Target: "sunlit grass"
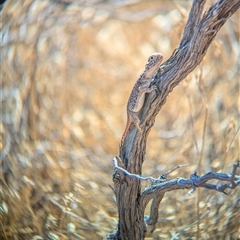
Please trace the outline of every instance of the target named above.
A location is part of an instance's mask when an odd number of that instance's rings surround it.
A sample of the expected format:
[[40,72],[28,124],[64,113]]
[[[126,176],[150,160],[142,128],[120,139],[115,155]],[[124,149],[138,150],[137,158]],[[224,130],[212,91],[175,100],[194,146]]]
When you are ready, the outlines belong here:
[[[4,34],[1,50],[2,54],[1,117],[1,164],[2,168],[0,198],[0,236],[4,239],[42,239],[77,239],[100,239],[105,237],[116,227],[118,215],[113,190],[108,186],[112,184],[112,156],[117,155],[120,141],[126,122],[126,105],[129,94],[149,55],[156,51],[162,52],[165,60],[169,57],[179,42],[189,6],[185,4],[179,14],[179,9],[170,1],[156,1],[142,2],[125,6],[115,6],[109,10],[104,5],[100,8],[81,6],[74,4],[68,6],[51,2],[26,0],[22,6],[16,1],[9,0],[2,12],[3,25],[0,29]],[[156,177],[180,164],[189,165],[176,171],[170,177],[187,177],[195,171],[205,173],[212,171],[230,172],[233,164],[239,156],[239,44],[237,37],[239,33],[238,12],[222,29],[214,41],[201,65],[180,84],[174,89],[158,116],[154,127],[149,135],[147,153],[143,168],[143,175]],[[199,227],[201,239],[236,239],[240,235],[239,228],[239,189],[228,191],[228,196],[202,189],[188,197],[188,191],[168,192],[160,206],[159,223],[155,232],[149,239],[169,239],[181,231],[181,237],[196,239],[196,232]],[[147,15],[141,11],[148,9]],[[200,219],[198,224],[190,225]]]

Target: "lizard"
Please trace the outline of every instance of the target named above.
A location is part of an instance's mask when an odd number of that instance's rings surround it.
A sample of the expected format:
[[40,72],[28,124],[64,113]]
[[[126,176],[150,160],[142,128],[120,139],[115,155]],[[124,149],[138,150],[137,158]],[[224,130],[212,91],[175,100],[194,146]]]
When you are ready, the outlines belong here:
[[140,75],[133,88],[127,103],[127,122],[121,141],[121,146],[123,145],[124,141],[125,138],[129,130],[132,123],[134,123],[140,133],[142,130],[139,124],[140,124],[140,120],[137,114],[142,108],[144,104],[145,98],[146,93],[149,93],[158,88],[155,86],[150,86],[153,78],[156,72],[159,68],[162,61],[163,57],[161,53],[153,53],[149,58],[144,70],[141,75]]

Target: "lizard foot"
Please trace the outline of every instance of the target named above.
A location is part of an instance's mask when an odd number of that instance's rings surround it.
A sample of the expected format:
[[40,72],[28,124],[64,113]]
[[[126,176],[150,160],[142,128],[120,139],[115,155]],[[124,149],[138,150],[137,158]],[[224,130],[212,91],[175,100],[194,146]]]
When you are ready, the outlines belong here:
[[140,127],[139,123],[136,123],[135,125],[137,128],[139,132],[143,132],[142,128]]

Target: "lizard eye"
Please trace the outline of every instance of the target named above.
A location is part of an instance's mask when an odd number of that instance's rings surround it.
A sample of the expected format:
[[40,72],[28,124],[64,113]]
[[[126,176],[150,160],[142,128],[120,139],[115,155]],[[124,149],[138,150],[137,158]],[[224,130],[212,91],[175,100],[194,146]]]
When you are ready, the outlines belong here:
[[148,60],[150,61],[154,60],[154,57],[152,56],[150,56]]

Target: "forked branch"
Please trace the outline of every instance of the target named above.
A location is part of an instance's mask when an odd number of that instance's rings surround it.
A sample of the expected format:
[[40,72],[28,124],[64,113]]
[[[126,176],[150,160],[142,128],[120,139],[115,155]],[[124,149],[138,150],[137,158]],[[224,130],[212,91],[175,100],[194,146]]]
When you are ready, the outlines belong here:
[[[155,179],[151,177],[142,177],[142,165],[145,157],[147,136],[154,124],[156,116],[166,101],[168,94],[191,72],[200,64],[214,38],[220,29],[231,15],[235,13],[240,7],[240,0],[218,0],[208,11],[203,14],[203,10],[206,0],[194,0],[190,12],[179,46],[168,60],[161,65],[159,70],[154,78],[153,83],[158,89],[157,94],[154,92],[148,94],[145,99],[143,106],[138,114],[139,119],[141,123],[141,132],[134,127],[129,130],[126,136],[127,141],[121,146],[119,154],[120,158],[115,159],[114,164],[115,171],[113,176],[114,186],[118,207],[119,219],[118,229],[115,235],[115,239],[144,239],[146,232],[144,214],[145,207],[150,200],[153,199],[153,203],[150,216],[146,222],[154,227],[159,215],[154,215],[163,197],[165,192],[184,188],[191,189],[190,194],[194,191],[196,187],[201,187],[225,193],[225,190],[234,188],[240,185],[240,177],[236,175],[236,170],[239,166],[239,160],[234,166],[231,174],[211,173],[198,177],[196,173],[191,175],[190,179],[179,178],[171,180],[161,178]],[[141,180],[148,180],[153,183],[142,191],[141,184]],[[213,184],[208,182],[213,179],[228,182],[224,184]]]
[[[113,159],[114,170],[120,172],[119,177],[122,173],[126,178],[134,178],[138,180],[145,181],[151,181],[151,185],[150,185],[141,193],[140,200],[141,203],[142,201],[144,208],[150,200],[156,196],[160,195],[161,196],[166,192],[179,189],[190,189],[189,194],[191,195],[197,187],[201,187],[220,192],[226,194],[225,190],[229,188],[229,189],[233,189],[240,185],[240,175],[236,175],[237,168],[240,168],[240,159],[236,161],[233,165],[232,173],[228,174],[224,173],[220,173],[210,172],[202,176],[198,176],[196,172],[191,175],[189,179],[179,178],[168,180],[162,177],[158,178],[148,177],[143,177],[136,174],[131,174],[126,170],[118,166],[117,160],[120,158],[116,156]],[[216,180],[225,181],[229,183],[223,184],[214,184],[206,183],[211,180]]]
[[[191,175],[189,179],[179,178],[168,180],[162,176],[159,178],[147,177],[143,177],[136,174],[132,174],[123,168],[118,166],[118,162],[122,160],[117,156],[113,158],[113,163],[115,171],[120,173],[116,175],[123,179],[118,179],[120,183],[126,178],[134,178],[138,180],[144,181],[148,180],[152,183],[140,194],[139,201],[141,205],[145,209],[149,201],[153,199],[151,206],[150,212],[150,216],[145,218],[146,223],[152,226],[151,232],[155,231],[155,226],[158,220],[158,209],[161,202],[163,198],[165,193],[171,191],[181,189],[191,189],[188,194],[190,195],[194,192],[197,187],[202,187],[208,189],[213,190],[227,194],[225,191],[227,189],[233,189],[240,185],[240,176],[236,174],[238,168],[240,168],[240,159],[233,164],[233,168],[230,174],[210,172],[202,176],[198,176],[195,171],[195,173]],[[216,184],[209,183],[207,182],[211,180],[218,180],[228,182],[220,185],[220,183]]]
[[[229,188],[229,189],[233,189],[240,185],[240,176],[235,174],[237,173],[236,172],[237,168],[240,168],[240,159],[233,164],[233,169],[232,173],[228,174],[222,173],[218,173],[210,172],[202,176],[199,176],[195,173],[190,176],[190,179],[180,178],[178,178],[163,182],[157,184],[151,185],[142,192],[141,197],[141,201],[143,202],[144,206],[156,195],[178,189],[191,189],[190,193],[188,194],[192,194],[197,187],[202,187],[208,189],[217,191],[226,194],[225,190]],[[211,180],[219,180],[228,182],[229,183],[221,184],[216,184],[206,183]]]

